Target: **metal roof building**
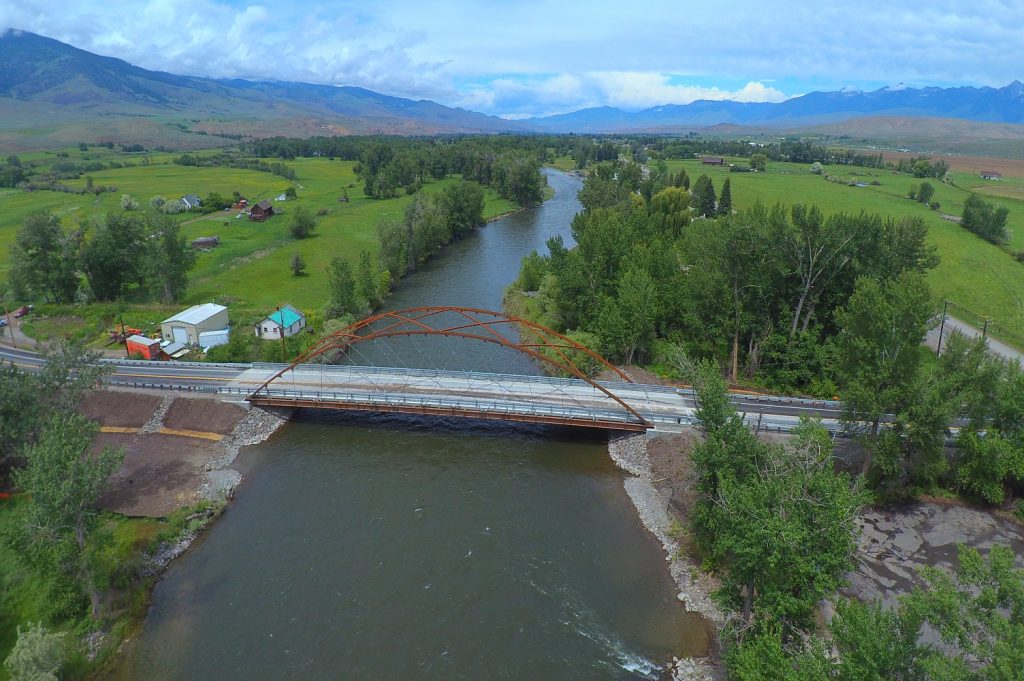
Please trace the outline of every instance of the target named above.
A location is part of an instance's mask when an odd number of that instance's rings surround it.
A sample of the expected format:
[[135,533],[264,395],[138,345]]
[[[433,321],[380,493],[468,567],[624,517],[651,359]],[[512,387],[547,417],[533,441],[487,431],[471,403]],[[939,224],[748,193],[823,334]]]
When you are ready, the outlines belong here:
[[161,335],[165,341],[171,341],[188,345],[200,345],[200,333],[227,329],[229,324],[227,307],[211,303],[207,303],[191,307],[163,321],[161,325]]

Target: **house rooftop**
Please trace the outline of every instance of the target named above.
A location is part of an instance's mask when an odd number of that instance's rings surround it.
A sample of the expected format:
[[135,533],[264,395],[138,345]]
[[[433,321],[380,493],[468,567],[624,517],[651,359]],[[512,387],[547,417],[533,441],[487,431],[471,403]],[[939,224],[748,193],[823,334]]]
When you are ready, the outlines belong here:
[[174,322],[178,322],[195,325],[200,323],[227,309],[225,306],[212,303],[206,303],[191,307],[163,321],[164,324]]
[[302,319],[304,315],[290,305],[285,305],[270,315],[266,318],[284,328],[288,327]]

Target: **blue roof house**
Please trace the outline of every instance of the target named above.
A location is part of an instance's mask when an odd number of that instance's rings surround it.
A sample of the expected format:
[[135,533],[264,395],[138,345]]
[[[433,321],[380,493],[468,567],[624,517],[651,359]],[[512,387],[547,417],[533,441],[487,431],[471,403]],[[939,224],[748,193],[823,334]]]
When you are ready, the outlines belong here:
[[257,336],[266,340],[278,340],[284,337],[290,337],[300,332],[306,325],[306,319],[305,315],[290,305],[286,304],[256,324],[255,331]]

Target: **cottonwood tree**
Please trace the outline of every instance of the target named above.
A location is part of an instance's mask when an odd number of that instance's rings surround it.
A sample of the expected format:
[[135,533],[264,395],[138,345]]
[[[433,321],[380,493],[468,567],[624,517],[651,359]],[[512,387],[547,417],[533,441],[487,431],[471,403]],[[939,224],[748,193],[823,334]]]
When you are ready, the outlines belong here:
[[332,317],[340,317],[345,314],[358,315],[365,309],[365,303],[357,296],[355,280],[350,262],[336,256],[331,262],[327,271],[330,296],[327,308],[327,316]]
[[818,301],[825,289],[850,266],[857,252],[857,222],[838,215],[826,221],[820,210],[815,206],[808,207],[798,204],[792,207],[792,224],[782,221],[775,221],[775,243],[782,251],[794,276],[798,279],[799,292],[789,326],[789,336],[793,339],[799,327],[806,332]]
[[16,234],[14,243],[11,247],[11,265],[10,280],[15,296],[23,298],[42,297],[51,302],[64,303],[73,302],[79,286],[78,263],[79,240],[77,236],[66,234],[61,227],[59,218],[48,211],[28,215]]
[[25,511],[25,525],[16,542],[30,563],[69,584],[75,584],[89,598],[91,617],[96,618],[100,613],[102,584],[100,580],[99,556],[101,546],[109,540],[95,507],[107,484],[107,480],[121,466],[124,451],[105,448],[98,454],[92,453],[92,442],[99,427],[76,412],[56,415],[47,423],[39,439],[26,453],[26,466],[15,473],[15,483],[31,497]]
[[784,447],[759,441],[729,403],[724,383],[713,364],[703,363],[690,373],[698,405],[696,415],[706,438],[691,451],[699,500],[694,515],[696,535],[706,554],[723,572],[722,596],[741,611],[741,619],[749,626],[755,619],[782,624],[787,633],[809,625],[816,603],[842,583],[843,576],[852,566],[856,515],[870,497],[844,473],[835,473],[831,439],[818,422],[805,420],[797,427],[792,444]]
[[1006,230],[1008,210],[1005,206],[997,208],[982,199],[976,194],[972,194],[965,200],[960,224],[964,228],[989,241],[998,245],[1008,242],[1008,234]]
[[483,188],[477,183],[470,181],[463,181],[458,183],[449,185],[440,195],[440,201],[446,220],[449,233],[455,238],[461,238],[483,224],[484,198]]
[[382,301],[382,284],[380,268],[374,261],[369,251],[363,250],[360,254],[356,277],[356,294],[367,302],[371,309],[379,306]]
[[[904,412],[913,401],[921,359],[921,344],[936,312],[929,288],[923,276],[915,272],[906,272],[895,280],[882,282],[864,276],[858,280],[855,291],[845,306],[835,313],[841,330],[838,336],[839,373],[842,382],[845,413],[844,418],[852,429],[862,431],[866,423],[865,453],[862,472],[865,476],[871,471],[874,453],[879,449],[879,426],[884,415]],[[899,471],[901,462],[886,460],[877,477],[889,479]]]
[[131,283],[144,283],[146,245],[146,222],[139,216],[109,213],[103,223],[96,227],[93,237],[87,240],[82,250],[82,264],[92,291],[97,299],[105,301],[114,300],[122,296]]
[[157,296],[165,303],[177,302],[184,296],[187,286],[188,273],[195,264],[197,256],[181,232],[180,223],[167,216],[154,215],[149,217],[148,226],[150,231],[146,260],[147,282]]

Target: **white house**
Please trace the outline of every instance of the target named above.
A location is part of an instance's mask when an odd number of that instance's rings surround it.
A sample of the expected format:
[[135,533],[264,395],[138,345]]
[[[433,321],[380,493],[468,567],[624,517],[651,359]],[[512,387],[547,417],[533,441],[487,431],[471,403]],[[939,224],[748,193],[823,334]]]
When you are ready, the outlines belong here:
[[191,307],[162,322],[161,327],[161,333],[163,340],[188,345],[200,345],[200,334],[211,331],[218,331],[227,329],[229,325],[228,312],[225,306],[212,303],[207,303]]
[[201,205],[201,201],[198,195],[194,194],[188,194],[180,199],[186,210],[190,210],[193,208],[199,207]]
[[290,305],[285,305],[255,325],[256,336],[266,340],[278,340],[284,337],[290,337],[301,331],[306,325],[305,315]]

